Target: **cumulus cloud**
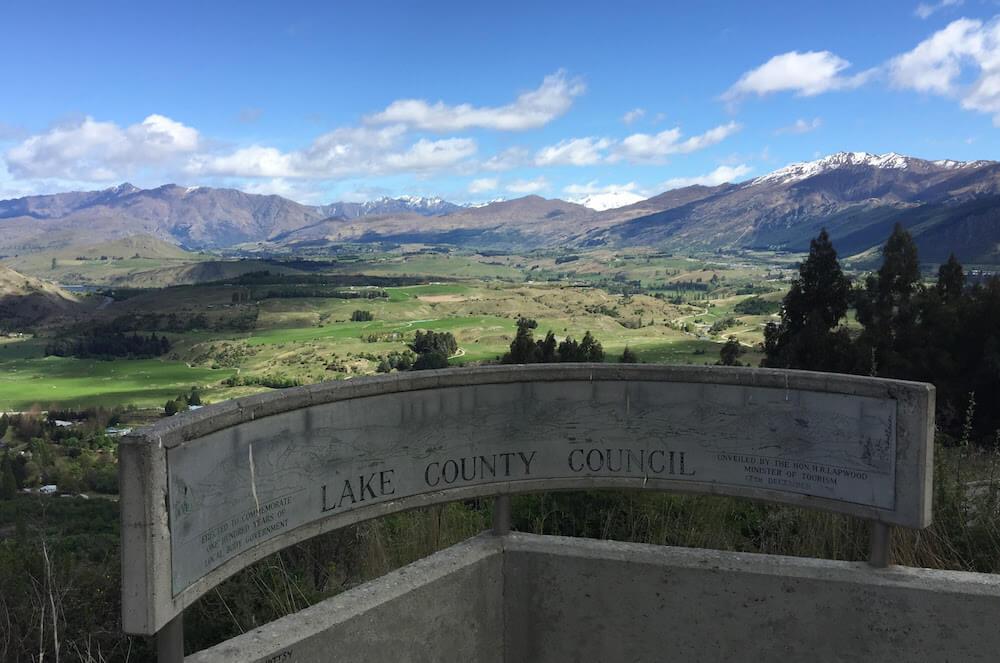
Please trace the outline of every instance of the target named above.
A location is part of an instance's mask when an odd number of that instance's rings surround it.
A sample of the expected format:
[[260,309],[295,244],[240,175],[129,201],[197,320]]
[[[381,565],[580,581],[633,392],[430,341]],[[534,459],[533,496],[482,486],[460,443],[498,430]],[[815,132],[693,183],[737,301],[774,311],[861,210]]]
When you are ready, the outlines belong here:
[[448,132],[479,128],[509,131],[518,131],[541,127],[567,112],[572,105],[574,98],[585,92],[585,86],[579,78],[569,78],[564,70],[545,77],[539,88],[520,94],[514,102],[497,107],[477,107],[470,104],[449,105],[441,100],[433,104],[421,99],[406,99],[394,101],[382,111],[366,117],[366,121],[371,124],[400,124],[417,129],[436,132]]
[[520,194],[533,194],[548,188],[549,184],[547,180],[544,176],[540,176],[531,180],[522,179],[511,182],[506,186],[508,192]]
[[399,126],[374,129],[362,127],[345,127],[323,134],[304,150],[284,152],[271,147],[253,146],[222,155],[200,155],[191,159],[187,167],[189,174],[202,175],[248,177],[307,178],[323,179],[362,175],[379,175],[402,172],[430,171],[453,166],[473,156],[478,148],[474,140],[466,138],[451,138],[439,140],[421,139],[407,147],[404,143],[405,129]]
[[14,177],[47,179],[52,178],[87,181],[97,181],[118,179],[141,167],[160,163],[197,150],[201,143],[198,131],[163,115],[152,114],[141,122],[124,128],[112,122],[100,122],[88,116],[79,121],[54,127],[44,133],[30,136],[8,150],[5,155],[8,168]]
[[478,194],[496,190],[499,185],[498,179],[494,178],[479,178],[471,181],[468,187],[468,192],[471,194]]
[[[951,23],[920,43],[915,48],[892,59],[888,65],[892,84],[898,88],[956,98],[965,109],[993,115],[994,124],[1000,127],[1000,20],[995,19],[988,23],[963,17]],[[973,80],[969,85],[962,84],[965,74]]]
[[776,129],[774,133],[777,135],[788,134],[801,134],[808,133],[822,127],[822,120],[819,116],[809,121],[799,118],[793,124]]
[[873,75],[874,71],[870,70],[851,76],[842,75],[851,66],[848,61],[828,51],[813,51],[803,52],[793,51],[775,56],[762,65],[743,74],[739,80],[722,95],[723,100],[734,102],[742,98],[754,95],[761,96],[784,91],[793,92],[800,96],[813,96],[831,91],[857,87],[865,82]]
[[715,186],[736,180],[753,171],[746,163],[735,166],[720,166],[709,173],[691,177],[672,178],[663,183],[662,188],[668,190],[694,185]]
[[913,13],[921,19],[925,20],[938,11],[950,7],[961,6],[964,0],[941,0],[936,3],[919,3]]
[[638,120],[642,118],[646,113],[645,109],[641,108],[634,108],[624,114],[622,120],[627,126]]
[[554,145],[547,146],[539,150],[535,156],[535,164],[539,166],[560,165],[573,165],[580,166],[591,165],[601,162],[604,157],[604,152],[612,144],[610,140],[603,138],[586,137],[563,140]]
[[641,162],[652,162],[659,161],[670,154],[682,154],[697,151],[718,143],[740,130],[741,125],[734,121],[716,127],[705,132],[682,140],[682,131],[677,127],[654,134],[636,133],[624,138],[618,146],[613,160],[624,159]]

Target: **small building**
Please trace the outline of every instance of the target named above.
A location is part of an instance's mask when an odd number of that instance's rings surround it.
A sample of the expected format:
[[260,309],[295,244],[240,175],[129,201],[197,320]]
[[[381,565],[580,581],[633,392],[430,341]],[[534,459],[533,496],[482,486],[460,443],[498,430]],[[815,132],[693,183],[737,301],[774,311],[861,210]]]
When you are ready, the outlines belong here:
[[38,488],[38,492],[41,494],[54,494],[58,492],[58,485],[50,484],[48,485],[44,485]]

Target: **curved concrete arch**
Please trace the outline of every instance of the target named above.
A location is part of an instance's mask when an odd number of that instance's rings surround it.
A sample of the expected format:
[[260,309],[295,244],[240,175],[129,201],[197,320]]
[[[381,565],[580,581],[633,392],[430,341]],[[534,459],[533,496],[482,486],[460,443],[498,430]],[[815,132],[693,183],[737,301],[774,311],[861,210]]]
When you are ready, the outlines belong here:
[[895,525],[922,527],[929,523],[933,387],[925,384],[809,372],[713,367],[582,364],[488,367],[401,374],[300,387],[234,400],[168,419],[122,440],[120,454],[123,539],[123,621],[126,632],[153,634],[205,592],[243,567],[294,543],[357,522],[413,508],[474,497],[552,490],[623,488],[729,495],[838,512]]

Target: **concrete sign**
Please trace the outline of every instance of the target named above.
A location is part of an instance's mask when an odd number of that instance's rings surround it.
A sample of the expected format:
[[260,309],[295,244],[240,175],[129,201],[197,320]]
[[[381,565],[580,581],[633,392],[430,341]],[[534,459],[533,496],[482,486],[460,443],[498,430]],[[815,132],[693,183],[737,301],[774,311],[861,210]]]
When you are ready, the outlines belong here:
[[913,528],[929,524],[930,438],[934,388],[921,384],[801,372],[685,367],[596,366],[482,367],[333,383],[263,395],[172,418],[122,443],[122,519],[127,518],[126,500],[145,504],[141,528],[124,521],[125,603],[129,601],[129,583],[159,591],[156,609],[145,607],[131,624],[126,610],[126,631],[150,633],[217,582],[262,556],[331,528],[407,508],[476,496],[544,490],[605,487],[696,492],[750,497],[840,512]]

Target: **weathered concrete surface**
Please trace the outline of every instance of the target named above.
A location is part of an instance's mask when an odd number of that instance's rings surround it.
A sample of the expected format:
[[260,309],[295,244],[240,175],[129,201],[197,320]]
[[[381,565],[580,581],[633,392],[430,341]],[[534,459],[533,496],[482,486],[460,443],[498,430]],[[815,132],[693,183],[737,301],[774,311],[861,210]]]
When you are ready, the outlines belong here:
[[473,497],[545,490],[620,488],[723,494],[829,510],[903,526],[922,527],[929,523],[933,387],[924,384],[809,372],[717,367],[585,365],[455,369],[321,384],[240,399],[165,420],[122,441],[123,626],[129,633],[152,633],[225,578],[254,561],[294,543],[355,522],[411,508]]
[[504,661],[501,539],[483,535],[457,545],[356,588],[185,659],[187,663],[303,663],[376,662],[435,663],[443,661],[497,663]]
[[535,663],[704,662],[731,661],[824,663],[870,661],[995,662],[1000,651],[1000,576],[906,568],[874,569],[867,564],[678,548],[514,533],[504,537],[479,536],[307,609],[185,659],[189,663],[320,663],[345,661]]
[[512,534],[504,542],[504,585],[507,661],[530,661],[538,663],[672,661],[698,662],[737,661],[811,662],[876,661],[995,662],[1000,654],[1000,576],[894,567],[878,570],[864,564],[587,540]]

